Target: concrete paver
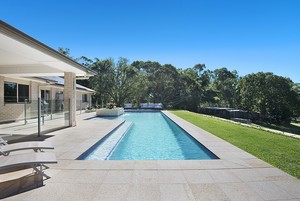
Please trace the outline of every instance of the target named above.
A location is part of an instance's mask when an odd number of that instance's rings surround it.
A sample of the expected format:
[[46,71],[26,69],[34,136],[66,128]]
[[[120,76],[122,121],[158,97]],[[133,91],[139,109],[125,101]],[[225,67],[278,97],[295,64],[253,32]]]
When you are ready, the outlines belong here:
[[127,200],[134,201],[142,201],[140,200],[147,201],[161,201],[160,186],[156,184],[135,184],[130,187],[128,195]]
[[161,200],[164,201],[172,201],[176,200],[187,201],[195,201],[194,195],[193,194],[191,190],[189,185],[185,184],[171,184],[167,183],[169,184],[161,184],[160,186]]
[[212,201],[216,200],[225,201],[229,201],[230,199],[222,190],[216,183],[212,183],[214,184],[191,184],[189,185],[196,200],[207,200]]

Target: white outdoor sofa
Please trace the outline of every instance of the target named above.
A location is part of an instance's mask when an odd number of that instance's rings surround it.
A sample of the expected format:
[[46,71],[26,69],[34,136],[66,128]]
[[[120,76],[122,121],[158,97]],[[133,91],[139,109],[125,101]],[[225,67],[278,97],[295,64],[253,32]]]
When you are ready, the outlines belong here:
[[141,103],[140,106],[141,109],[158,109],[159,110],[163,108],[163,107],[162,103]]

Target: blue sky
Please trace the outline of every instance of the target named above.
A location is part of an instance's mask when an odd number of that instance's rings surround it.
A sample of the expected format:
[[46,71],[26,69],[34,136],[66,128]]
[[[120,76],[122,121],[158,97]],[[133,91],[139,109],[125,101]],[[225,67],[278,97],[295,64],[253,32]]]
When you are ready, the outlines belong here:
[[300,82],[300,1],[296,0],[165,0],[55,0],[48,1],[33,0],[11,0],[1,1],[0,12],[0,19],[12,25],[53,48],[64,47],[71,49],[71,55],[75,57],[86,56],[92,59],[96,57],[100,59],[126,57],[131,61],[140,60],[148,60],[157,61],[163,64],[169,63],[179,68],[193,67],[196,63],[205,63],[208,69],[214,69],[222,67],[226,67],[231,70],[237,70],[240,76],[250,73],[261,72],[272,72],[279,75],[291,78],[295,82]]

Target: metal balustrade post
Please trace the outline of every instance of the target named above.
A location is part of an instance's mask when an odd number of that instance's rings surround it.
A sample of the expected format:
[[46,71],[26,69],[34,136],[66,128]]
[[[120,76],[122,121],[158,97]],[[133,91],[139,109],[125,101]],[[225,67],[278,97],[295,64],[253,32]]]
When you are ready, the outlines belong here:
[[82,100],[80,100],[80,115],[82,112]]
[[41,100],[39,96],[38,101],[38,137],[42,136],[41,135]]
[[25,99],[24,102],[24,123],[26,126],[27,122],[27,99]]
[[71,107],[72,109],[71,105],[72,101],[73,100],[69,99],[69,126],[72,126],[71,117]]
[[53,105],[53,100],[50,100],[49,103],[51,103],[50,112],[50,116],[52,121],[53,116],[52,118],[53,112],[53,107],[54,103]]

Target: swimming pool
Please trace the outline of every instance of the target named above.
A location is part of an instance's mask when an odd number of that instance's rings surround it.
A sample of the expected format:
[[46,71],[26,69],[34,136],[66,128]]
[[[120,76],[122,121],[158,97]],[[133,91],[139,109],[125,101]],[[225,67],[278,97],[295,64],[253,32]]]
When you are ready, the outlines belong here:
[[[217,159],[217,157],[205,147],[197,141],[161,112],[127,112],[123,115],[116,118],[119,119],[124,119],[127,124],[125,127],[121,127],[113,132],[99,143],[99,145],[89,150],[78,159],[93,160],[97,159],[104,160],[188,160],[211,159]],[[119,131],[119,129],[123,129],[123,131]],[[95,118],[96,120],[100,118]]]

